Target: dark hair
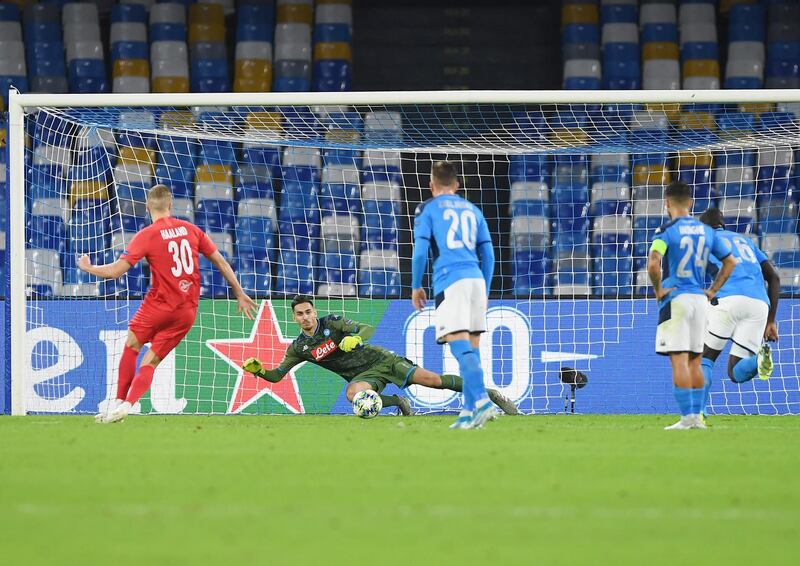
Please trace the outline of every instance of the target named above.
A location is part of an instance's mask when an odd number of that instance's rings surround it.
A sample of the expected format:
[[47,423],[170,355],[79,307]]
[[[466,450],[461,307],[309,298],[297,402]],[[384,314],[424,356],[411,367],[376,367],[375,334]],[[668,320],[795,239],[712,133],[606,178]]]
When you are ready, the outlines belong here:
[[713,228],[725,228],[724,218],[722,212],[717,208],[712,207],[703,212],[698,218],[699,221]]
[[433,163],[431,171],[431,177],[436,184],[444,186],[450,186],[454,184],[458,181],[458,176],[455,165],[448,161],[437,161]]
[[665,197],[680,202],[686,202],[693,198],[693,192],[691,187],[685,182],[678,180],[670,183],[665,190]]
[[308,295],[297,295],[292,299],[291,306],[293,312],[296,305],[307,303],[311,304],[312,308],[314,305],[314,301],[312,296]]

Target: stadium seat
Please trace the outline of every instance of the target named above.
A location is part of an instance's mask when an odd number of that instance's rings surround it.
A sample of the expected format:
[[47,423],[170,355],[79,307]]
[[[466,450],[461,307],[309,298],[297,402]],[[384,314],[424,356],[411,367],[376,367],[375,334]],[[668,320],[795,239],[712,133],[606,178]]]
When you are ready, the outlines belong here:
[[673,24],[677,23],[676,9],[674,3],[665,2],[659,3],[645,3],[640,6],[639,17],[639,22],[642,27],[648,24],[670,23]]
[[650,60],[644,61],[642,74],[643,85],[643,89],[672,90],[680,89],[680,70],[678,60]]
[[400,296],[400,269],[399,259],[396,251],[370,248],[361,253],[359,260],[358,283],[359,295],[363,297],[382,298],[396,298]]
[[605,23],[602,28],[602,43],[604,50],[607,44],[612,43],[628,43],[639,44],[639,34],[638,27],[633,23]]
[[51,297],[59,294],[63,279],[60,264],[59,252],[53,250],[45,249],[25,249],[25,280],[26,290],[30,298],[39,297]]
[[278,265],[279,266],[275,289],[279,293],[287,295],[314,293],[313,267],[312,254],[306,251],[301,251],[287,250],[282,247],[279,253]]
[[755,232],[756,208],[755,198],[722,198],[720,202],[720,209],[725,220],[726,228],[732,231],[748,234]]
[[187,48],[184,41],[156,41],[151,44],[151,52],[153,92],[189,92],[189,70]]
[[186,14],[185,7],[177,3],[158,3],[151,7],[149,15],[149,33],[151,42],[166,41],[177,41],[186,42],[187,38],[186,21]]
[[800,252],[800,237],[796,234],[768,233],[762,235],[760,239],[760,248],[770,259],[775,252]]
[[649,254],[649,248],[653,238],[655,230],[665,224],[669,221],[662,198],[657,200],[636,200],[633,204],[633,253],[634,261],[639,267],[643,266],[645,261]]
[[236,47],[236,63],[234,85],[234,90],[238,92],[269,92],[272,87],[272,55],[271,44],[266,42],[248,41],[240,41]]

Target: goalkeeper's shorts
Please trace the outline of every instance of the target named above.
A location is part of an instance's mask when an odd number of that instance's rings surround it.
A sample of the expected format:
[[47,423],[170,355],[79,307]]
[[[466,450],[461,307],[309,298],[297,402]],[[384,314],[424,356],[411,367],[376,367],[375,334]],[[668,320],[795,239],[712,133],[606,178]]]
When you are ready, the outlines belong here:
[[665,355],[672,353],[688,352],[702,354],[704,346],[708,308],[708,300],[705,294],[695,294],[685,293],[675,297],[662,306],[659,312],[659,322],[656,334],[656,352]]
[[380,394],[387,385],[393,384],[402,389],[408,386],[411,377],[415,370],[418,366],[408,359],[392,353],[387,353],[387,355],[367,370],[355,376],[350,382],[365,382],[371,384],[373,389]]
[[723,350],[728,340],[732,340],[730,355],[743,359],[756,355],[762,343],[769,310],[768,304],[761,300],[739,295],[732,295],[718,299],[717,304],[710,307],[709,312],[707,333],[705,343],[711,348],[719,351]]
[[435,311],[436,339],[438,343],[443,344],[448,334],[466,331],[472,333],[482,333],[486,331],[486,316],[488,305],[488,300],[485,281],[481,278],[466,278],[453,283],[442,292],[436,295],[435,300],[436,307]]

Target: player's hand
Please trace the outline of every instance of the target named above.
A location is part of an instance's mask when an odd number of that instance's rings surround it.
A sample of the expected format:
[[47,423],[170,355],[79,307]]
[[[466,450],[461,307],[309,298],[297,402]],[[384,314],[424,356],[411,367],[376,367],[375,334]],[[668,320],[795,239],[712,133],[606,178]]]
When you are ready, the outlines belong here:
[[712,301],[715,297],[717,293],[718,292],[711,289],[706,289],[705,288],[704,293],[709,301]]
[[261,362],[256,358],[249,358],[243,363],[242,368],[246,371],[253,374],[257,374],[262,371],[263,368]]
[[361,336],[355,335],[344,337],[339,344],[340,349],[345,352],[349,352],[363,345],[363,341]]
[[258,307],[257,304],[247,295],[245,294],[237,297],[237,310],[251,320],[254,320],[254,315],[257,311]]
[[661,287],[655,294],[657,300],[659,300],[659,301],[665,297],[670,293],[676,289],[674,287],[670,288],[665,288]]
[[427,294],[423,288],[412,289],[412,294],[411,301],[412,299],[412,304],[417,311],[421,310],[426,306],[427,302]]
[[91,258],[87,255],[83,253],[78,260],[77,264],[78,268],[83,271],[87,272],[91,269],[92,265]]
[[767,341],[778,341],[778,331],[777,326],[775,322],[768,322],[764,334],[764,339]]

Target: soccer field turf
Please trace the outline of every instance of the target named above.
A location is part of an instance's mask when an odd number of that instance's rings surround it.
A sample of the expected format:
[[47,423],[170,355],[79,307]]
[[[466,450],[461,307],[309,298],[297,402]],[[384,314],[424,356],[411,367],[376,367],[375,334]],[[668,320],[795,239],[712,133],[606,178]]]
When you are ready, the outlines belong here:
[[350,417],[150,417],[130,418],[121,425],[99,426],[89,417],[0,417],[0,559],[5,564],[199,564],[416,564],[533,563],[550,564],[797,564],[800,558],[799,418],[790,417],[714,417],[710,431],[662,431],[673,416],[558,416],[504,417],[480,431],[448,431],[449,417],[378,418],[369,422]]

